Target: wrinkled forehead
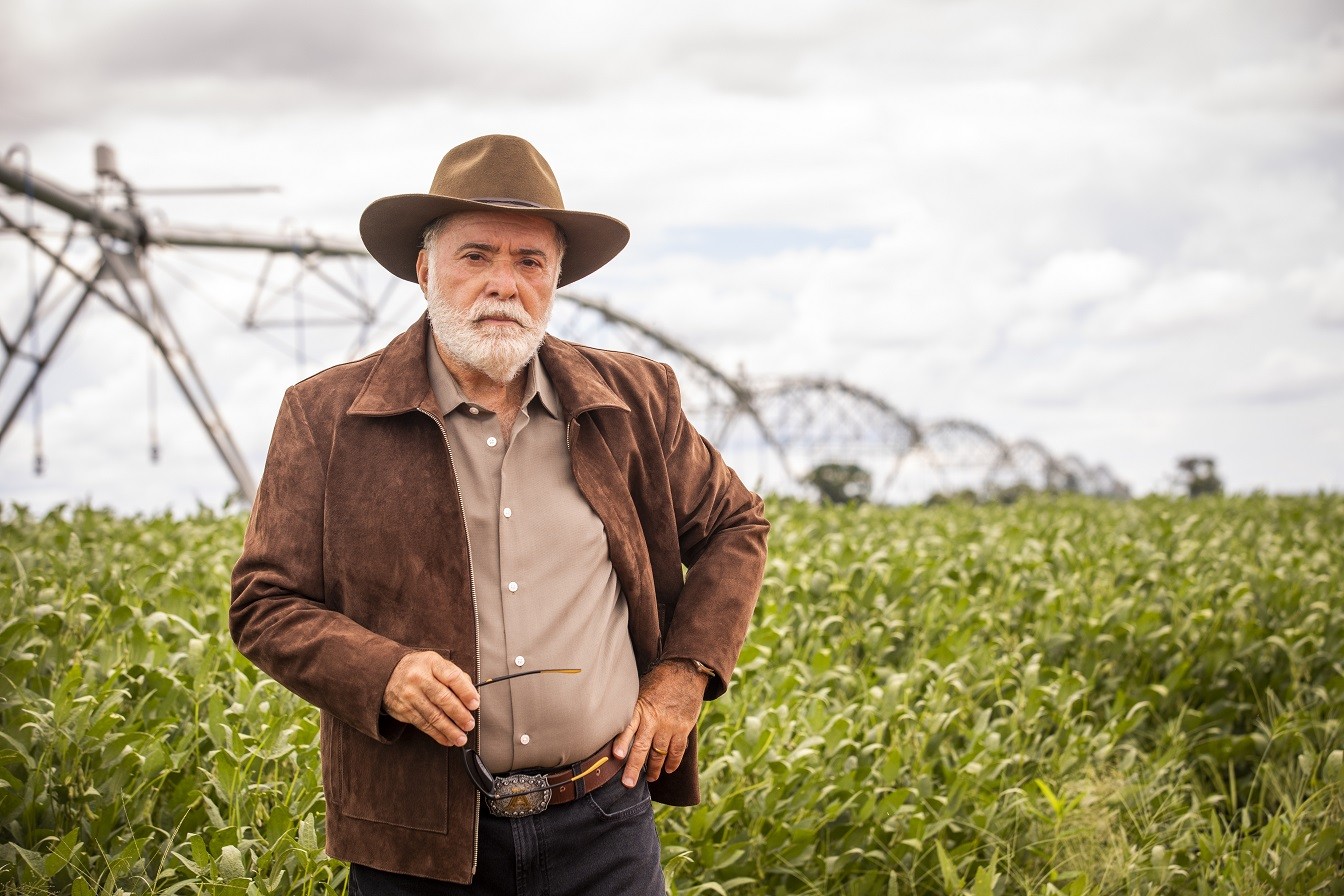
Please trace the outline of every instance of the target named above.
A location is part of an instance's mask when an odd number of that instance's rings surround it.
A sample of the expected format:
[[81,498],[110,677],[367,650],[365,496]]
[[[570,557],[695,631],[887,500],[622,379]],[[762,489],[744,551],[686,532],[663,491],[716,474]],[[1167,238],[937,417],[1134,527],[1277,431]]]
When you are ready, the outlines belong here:
[[564,234],[558,224],[543,217],[509,210],[468,210],[451,213],[435,220],[425,230],[424,246],[429,249],[439,238],[447,236],[453,243],[470,242],[507,242],[558,254],[562,253],[565,245]]

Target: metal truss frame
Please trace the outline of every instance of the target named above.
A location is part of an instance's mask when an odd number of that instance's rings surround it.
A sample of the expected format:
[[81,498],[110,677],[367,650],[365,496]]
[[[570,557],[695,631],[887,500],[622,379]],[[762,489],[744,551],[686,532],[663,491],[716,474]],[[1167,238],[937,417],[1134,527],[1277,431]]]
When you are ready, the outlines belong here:
[[[358,329],[357,353],[378,321],[395,280],[373,301],[352,262],[368,257],[362,245],[289,230],[275,235],[154,225],[138,209],[136,191],[116,172],[110,149],[100,146],[96,151],[98,186],[92,194],[78,193],[11,163],[9,155],[0,161],[0,184],[28,202],[27,221],[0,208],[0,233],[19,235],[48,266],[40,279],[32,275],[22,317],[12,329],[0,320],[0,388],[18,382],[0,411],[0,443],[4,440],[74,325],[96,299],[144,332],[236,482],[238,496],[250,503],[257,487],[253,476],[165,302],[146,275],[148,254],[170,247],[263,252],[265,258],[240,325],[248,329],[295,328],[298,356],[303,361],[302,326],[351,326]],[[1008,442],[973,421],[951,419],[921,424],[876,394],[837,378],[800,375],[767,382],[729,374],[681,340],[601,300],[565,290],[555,297],[576,318],[586,315],[610,336],[621,336],[645,353],[664,358],[698,386],[704,404],[694,410],[693,422],[717,445],[740,423],[746,424],[751,439],[775,459],[784,481],[769,484],[778,491],[798,491],[802,477],[819,462],[866,460],[879,466],[875,499],[887,499],[904,469],[920,465],[939,476],[968,474],[981,492],[1017,486],[1108,495],[1127,495],[1127,489],[1105,466],[1090,466],[1074,455],[1058,459],[1036,440]],[[277,311],[281,301],[316,282],[332,297],[313,317],[297,307],[292,318]],[[63,224],[49,232],[35,223],[34,208],[39,204]],[[288,278],[280,274],[282,256],[298,261]],[[34,337],[40,324],[47,341],[41,346]]]

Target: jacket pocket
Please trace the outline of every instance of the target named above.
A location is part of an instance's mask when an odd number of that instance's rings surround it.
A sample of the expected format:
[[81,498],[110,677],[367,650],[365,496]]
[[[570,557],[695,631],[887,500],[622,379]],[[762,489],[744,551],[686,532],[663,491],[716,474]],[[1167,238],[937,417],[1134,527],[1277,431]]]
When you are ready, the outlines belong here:
[[448,767],[451,751],[418,730],[410,729],[391,744],[380,743],[336,720],[334,726],[336,767],[331,778],[337,790],[335,802],[341,815],[408,828],[444,833],[448,830],[449,780]]
[[[327,788],[327,799],[340,814],[353,818],[414,829],[444,833],[448,830],[449,800],[449,765],[455,751],[441,745],[410,725],[391,743],[380,743],[327,713],[323,713],[323,739],[330,739],[330,747],[324,750],[324,782]],[[451,651],[435,650],[447,659],[452,659]]]

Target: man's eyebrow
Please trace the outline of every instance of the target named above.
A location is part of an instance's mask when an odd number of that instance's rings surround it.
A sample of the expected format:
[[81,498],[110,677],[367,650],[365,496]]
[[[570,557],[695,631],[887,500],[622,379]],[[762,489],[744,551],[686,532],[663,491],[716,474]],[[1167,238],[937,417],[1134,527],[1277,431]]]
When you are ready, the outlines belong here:
[[[500,251],[500,246],[493,244],[474,242],[469,242],[461,245],[458,250],[460,252],[469,250],[473,250],[491,252],[496,252]],[[513,251],[514,255],[537,256],[544,258],[548,257],[546,251],[539,248],[523,247]]]

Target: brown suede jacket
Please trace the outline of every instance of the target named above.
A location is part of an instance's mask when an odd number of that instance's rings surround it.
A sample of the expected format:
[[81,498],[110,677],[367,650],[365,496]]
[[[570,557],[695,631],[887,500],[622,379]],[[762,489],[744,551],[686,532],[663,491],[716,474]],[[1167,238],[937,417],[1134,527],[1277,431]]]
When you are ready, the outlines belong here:
[[[380,712],[384,688],[397,661],[413,650],[432,649],[472,673],[476,664],[476,631],[467,541],[447,443],[424,363],[429,328],[424,317],[377,354],[319,373],[288,390],[280,411],[242,553],[234,571],[230,629],[239,650],[279,682],[319,708],[328,854],[403,874],[467,882],[474,871],[478,801],[459,754]],[[565,411],[574,474],[579,488],[605,525],[613,565],[629,604],[629,630],[641,675],[661,658],[696,658],[716,671],[705,698],[719,697],[734,668],[762,582],[768,526],[760,502],[685,419],[671,368],[633,355],[592,349],[547,336],[539,353]],[[680,806],[699,802],[694,732],[681,768],[652,785],[655,799]]]

